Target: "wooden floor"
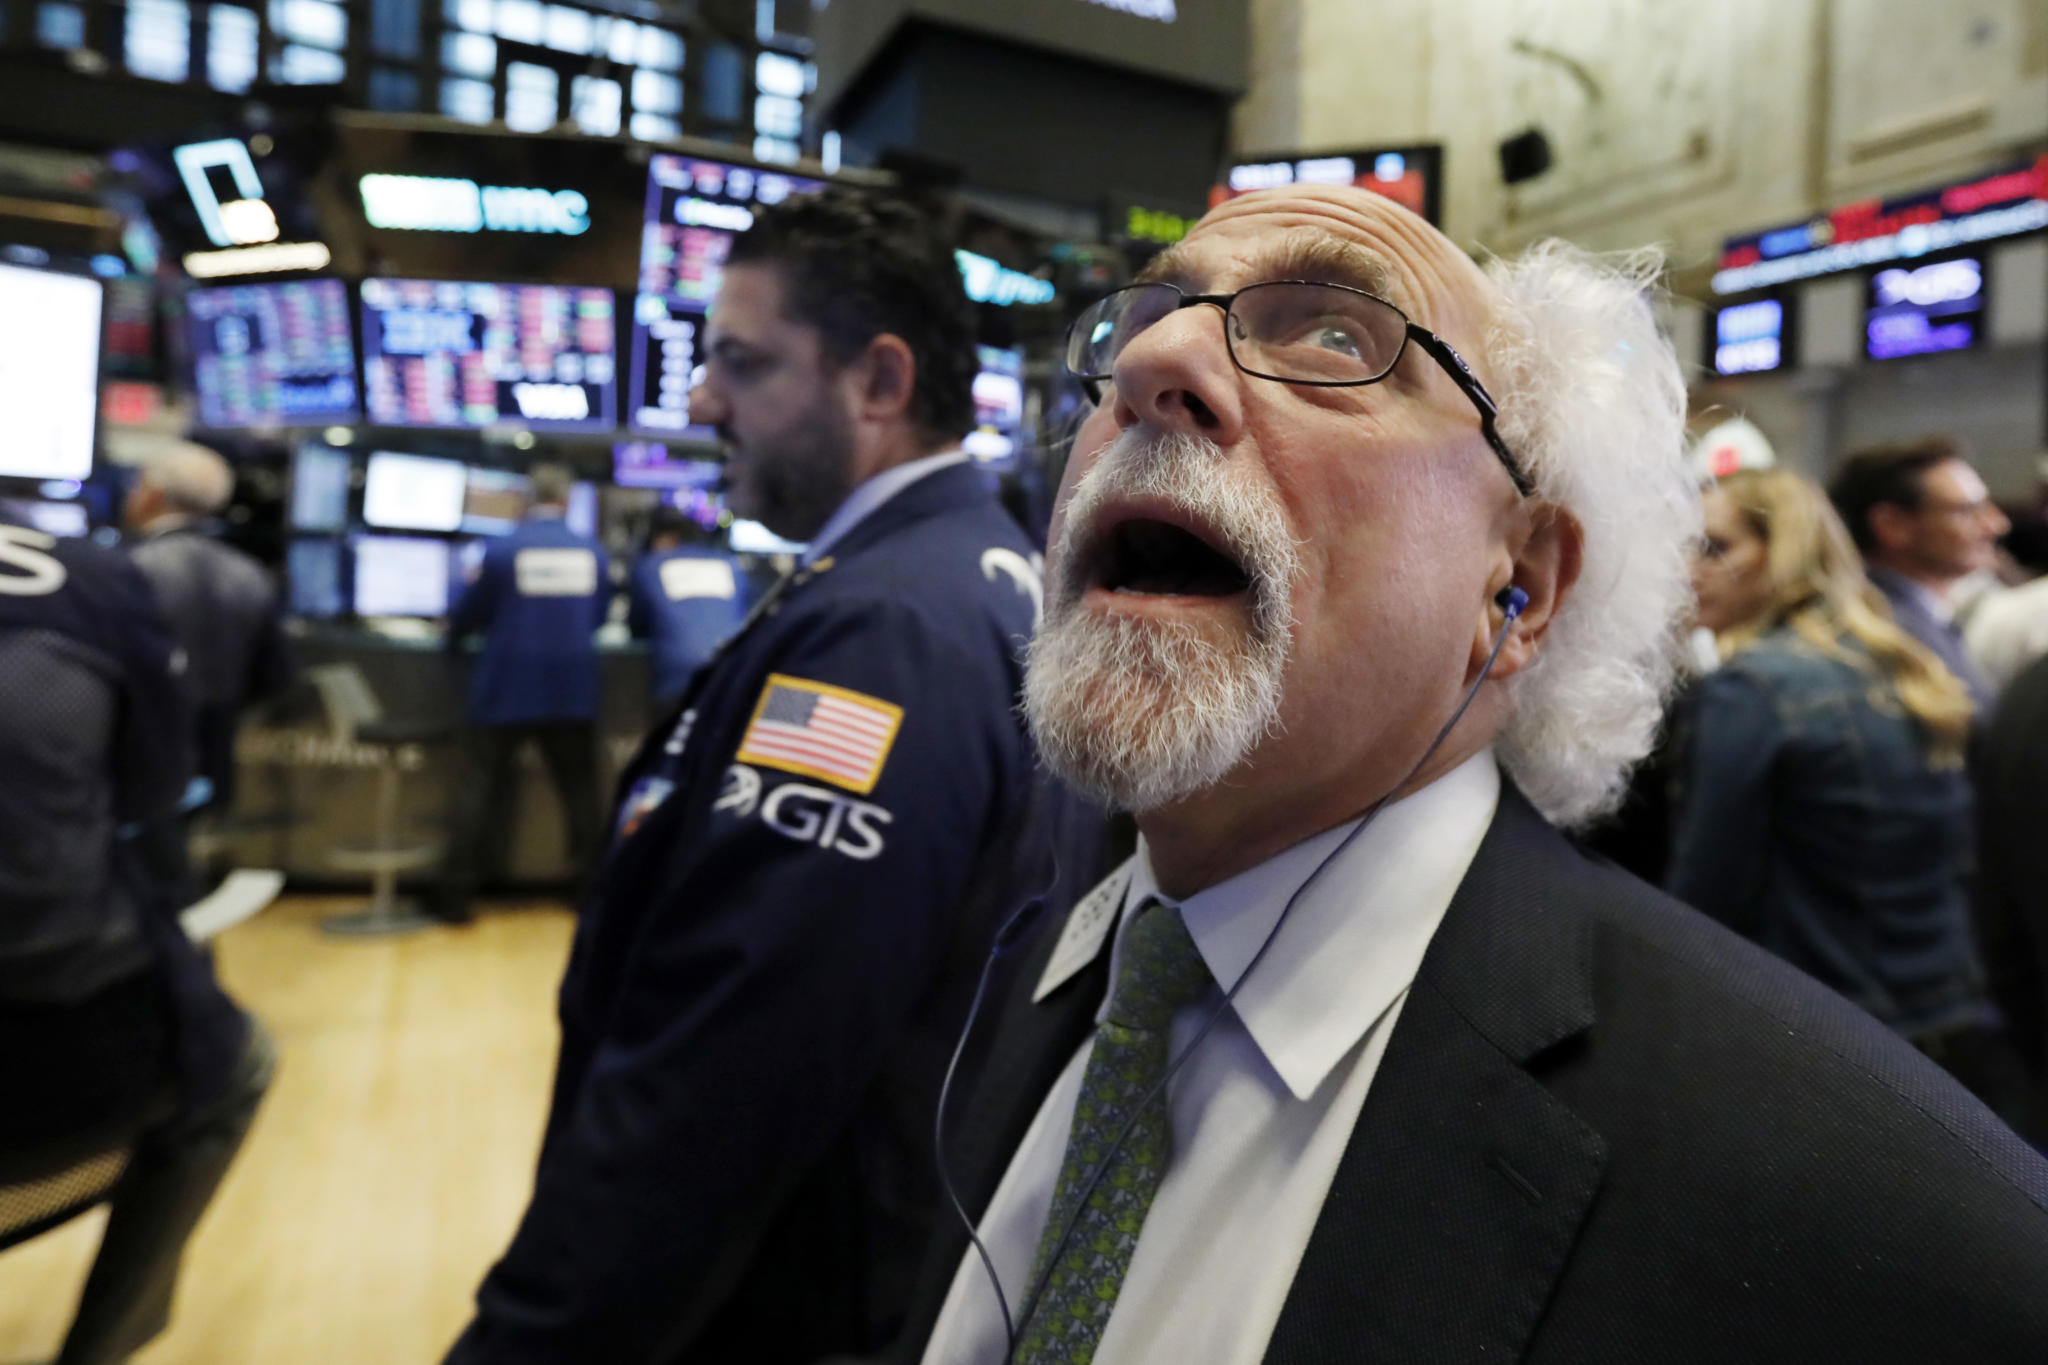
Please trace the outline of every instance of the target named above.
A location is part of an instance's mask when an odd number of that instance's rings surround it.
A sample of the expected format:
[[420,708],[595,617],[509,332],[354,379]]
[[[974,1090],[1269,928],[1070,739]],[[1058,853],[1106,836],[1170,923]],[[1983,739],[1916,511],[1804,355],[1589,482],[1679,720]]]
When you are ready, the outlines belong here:
[[[396,940],[346,941],[321,936],[318,921],[348,902],[289,897],[220,940],[217,963],[230,991],[271,1025],[282,1055],[277,1079],[240,1156],[190,1244],[171,1328],[135,1358],[135,1365],[404,1365],[437,1361],[466,1321],[475,1284],[504,1246],[527,1199],[557,1044],[552,1004],[570,941],[572,918],[558,906],[509,907],[463,929],[437,928]],[[96,1214],[0,1256],[0,1365],[49,1359],[61,1340],[104,1220]]]

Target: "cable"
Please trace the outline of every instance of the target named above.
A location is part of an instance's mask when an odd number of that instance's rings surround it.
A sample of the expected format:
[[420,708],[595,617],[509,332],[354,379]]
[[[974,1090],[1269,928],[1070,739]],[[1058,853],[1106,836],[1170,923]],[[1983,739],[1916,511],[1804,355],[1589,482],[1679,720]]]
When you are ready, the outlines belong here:
[[[1120,1152],[1138,1117],[1154,1102],[1236,999],[1237,993],[1263,960],[1295,906],[1337,858],[1368,828],[1387,803],[1430,761],[1468,709],[1488,677],[1513,625],[1527,605],[1527,596],[1520,588],[1508,587],[1497,596],[1505,618],[1483,669],[1457,708],[1407,775],[1371,806],[1355,827],[1322,859],[1289,898],[1251,960],[1159,1080],[1133,1105],[1102,1161],[1094,1169],[1068,1217],[1050,1256],[1045,1258],[1046,1276],[1025,1300],[1022,1316],[1013,1323],[992,1260],[969,1219],[969,1237],[979,1252],[1002,1309],[1007,1346],[1003,1361],[1012,1362],[1017,1348],[1019,1330],[1029,1324],[1045,1288],[1097,1186]],[[940,1153],[941,1174],[949,1194],[953,1191]],[[960,1048],[955,1051],[956,1064],[968,1034],[964,1028]],[[965,1210],[955,1198],[955,1208],[966,1221]],[[1002,948],[988,958],[991,966]],[[975,1015],[971,1011],[968,1023],[970,1029]]]

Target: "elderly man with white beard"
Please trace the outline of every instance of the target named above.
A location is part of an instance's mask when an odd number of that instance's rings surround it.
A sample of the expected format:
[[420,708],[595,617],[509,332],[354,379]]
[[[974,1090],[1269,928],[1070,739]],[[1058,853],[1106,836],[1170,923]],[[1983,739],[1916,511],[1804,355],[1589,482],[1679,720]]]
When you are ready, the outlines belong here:
[[2048,1168],[1967,1094],[1852,1006],[1623,873],[1585,857],[1559,833],[1607,808],[1650,742],[1668,686],[1699,506],[1681,459],[1685,386],[1646,297],[1654,256],[1604,261],[1556,244],[1481,268],[1420,218],[1361,190],[1300,186],[1232,199],[1073,328],[1066,363],[1098,396],[1078,434],[1053,527],[1045,621],[1031,649],[1026,711],[1049,763],[1137,815],[1139,852],[1079,904],[1002,934],[962,1054],[987,1056],[941,1103],[941,1161],[963,1223],[929,1260],[925,1297],[897,1356],[931,1365],[1236,1365],[1374,1361],[2039,1361],[2048,1358]]

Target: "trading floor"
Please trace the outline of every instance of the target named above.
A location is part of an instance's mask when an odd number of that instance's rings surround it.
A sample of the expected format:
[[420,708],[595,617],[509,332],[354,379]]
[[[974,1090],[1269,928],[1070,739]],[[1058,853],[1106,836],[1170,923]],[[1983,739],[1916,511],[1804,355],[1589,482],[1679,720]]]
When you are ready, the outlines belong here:
[[[189,1247],[171,1328],[134,1357],[134,1365],[221,1365],[225,1362],[314,1362],[349,1365],[437,1359],[466,1321],[475,1284],[507,1240],[528,1195],[556,1046],[553,998],[574,922],[560,905],[543,902],[484,917],[472,926],[369,941],[344,941],[321,935],[320,918],[350,906],[333,898],[291,897],[221,937],[217,951],[221,979],[277,1034],[279,1073],[246,1145]],[[0,1365],[47,1360],[61,1341],[105,1219],[102,1210],[0,1255]]]

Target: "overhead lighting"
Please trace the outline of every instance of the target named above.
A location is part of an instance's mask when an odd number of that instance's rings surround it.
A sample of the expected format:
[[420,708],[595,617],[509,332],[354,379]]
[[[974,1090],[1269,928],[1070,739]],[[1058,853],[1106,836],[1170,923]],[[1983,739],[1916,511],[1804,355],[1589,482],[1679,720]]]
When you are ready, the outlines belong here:
[[316,271],[328,267],[332,255],[325,244],[315,243],[281,243],[186,254],[183,259],[184,269],[192,277],[201,279],[293,271]]

